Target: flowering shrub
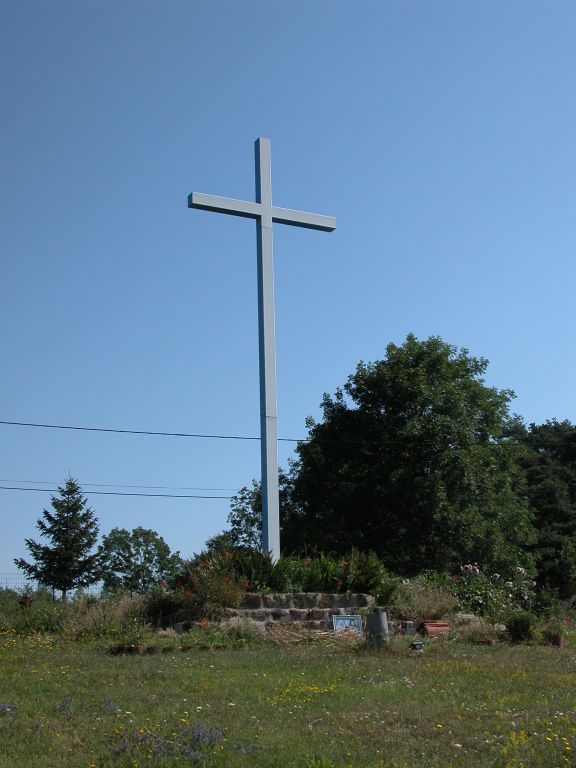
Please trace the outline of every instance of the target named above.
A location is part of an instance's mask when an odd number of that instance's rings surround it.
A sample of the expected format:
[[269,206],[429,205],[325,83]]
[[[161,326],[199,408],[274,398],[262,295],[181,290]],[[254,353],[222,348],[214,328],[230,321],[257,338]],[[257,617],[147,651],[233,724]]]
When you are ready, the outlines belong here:
[[515,609],[530,609],[534,603],[534,588],[536,584],[528,575],[525,568],[518,566],[510,573],[506,575],[495,573],[488,575],[482,572],[477,563],[468,563],[460,567],[460,573],[452,578],[453,590],[459,601],[461,609],[479,615],[495,619],[500,619]]
[[172,585],[160,584],[160,594],[156,593],[153,608],[162,616],[169,614],[180,613],[188,618],[199,618],[218,619],[224,615],[225,608],[237,606],[243,594],[249,586],[247,580],[238,577],[235,571],[232,554],[227,551],[222,551],[208,558],[191,560],[187,565],[187,570],[176,578]]

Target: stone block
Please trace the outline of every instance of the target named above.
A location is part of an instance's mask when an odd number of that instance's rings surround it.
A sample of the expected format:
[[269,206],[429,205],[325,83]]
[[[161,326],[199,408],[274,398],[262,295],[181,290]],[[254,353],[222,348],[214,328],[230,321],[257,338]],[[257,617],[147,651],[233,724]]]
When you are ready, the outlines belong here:
[[286,608],[290,607],[290,600],[288,595],[281,593],[275,594],[266,594],[262,595],[263,606],[269,608]]
[[310,620],[319,621],[327,621],[330,614],[329,609],[325,608],[315,608],[310,610]]
[[325,608],[327,609],[337,607],[340,596],[339,595],[323,593],[319,595],[318,606],[320,608]]
[[307,609],[297,608],[293,608],[289,610],[290,618],[293,621],[302,621],[308,619],[310,611]]
[[274,621],[286,621],[290,620],[290,610],[286,608],[272,608],[270,612],[271,612],[271,616]]
[[245,593],[240,603],[240,608],[245,609],[255,609],[263,607],[263,602],[262,595],[258,593]]
[[349,604],[356,607],[371,607],[375,605],[375,600],[373,596],[361,593],[351,594],[351,601]]
[[293,596],[294,604],[293,602],[294,608],[312,608],[317,606],[319,597],[317,593],[310,593],[302,592],[300,593],[294,593]]
[[251,620],[257,622],[272,621],[272,614],[271,610],[265,609],[251,609],[247,610],[242,610],[238,612],[243,617]]

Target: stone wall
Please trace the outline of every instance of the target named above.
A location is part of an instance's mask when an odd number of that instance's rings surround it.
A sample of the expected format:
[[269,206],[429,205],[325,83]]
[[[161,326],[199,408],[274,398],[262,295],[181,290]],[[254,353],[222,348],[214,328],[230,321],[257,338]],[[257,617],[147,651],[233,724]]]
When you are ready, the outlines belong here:
[[330,628],[332,624],[332,615],[357,614],[359,608],[372,608],[375,603],[373,596],[362,594],[289,593],[274,594],[246,593],[238,607],[227,609],[228,617],[241,617],[268,625],[278,622],[290,622],[295,626],[310,628]]

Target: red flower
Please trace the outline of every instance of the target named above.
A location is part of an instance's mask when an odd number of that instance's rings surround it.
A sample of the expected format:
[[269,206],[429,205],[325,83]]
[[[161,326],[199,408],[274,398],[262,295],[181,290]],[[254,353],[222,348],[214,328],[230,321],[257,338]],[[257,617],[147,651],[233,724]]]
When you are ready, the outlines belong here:
[[200,616],[199,623],[200,625],[204,626],[208,623],[206,617],[202,616],[201,618]]
[[346,568],[347,566],[348,568],[350,564],[349,561],[345,560],[342,562],[342,566]]

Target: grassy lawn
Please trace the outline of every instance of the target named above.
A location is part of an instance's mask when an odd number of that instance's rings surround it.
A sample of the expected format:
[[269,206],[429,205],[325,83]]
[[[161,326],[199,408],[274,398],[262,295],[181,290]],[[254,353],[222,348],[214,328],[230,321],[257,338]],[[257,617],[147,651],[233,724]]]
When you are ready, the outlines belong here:
[[368,650],[335,643],[284,645],[260,642],[237,648],[173,650],[142,656],[108,655],[97,642],[74,643],[51,637],[19,637],[0,635],[0,767],[5,768],[73,768],[141,766],[297,766],[303,768],[379,766],[387,768],[459,767],[530,768],[576,766],[576,638],[569,637],[565,648],[514,646],[485,647],[439,640],[426,642],[423,654],[409,655],[407,640],[400,638],[385,650]]

